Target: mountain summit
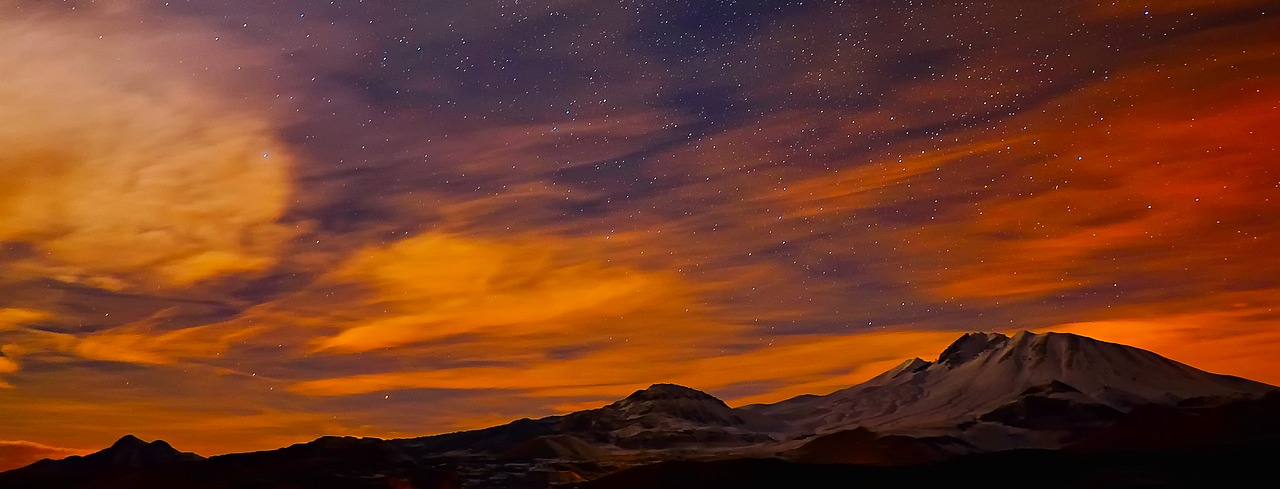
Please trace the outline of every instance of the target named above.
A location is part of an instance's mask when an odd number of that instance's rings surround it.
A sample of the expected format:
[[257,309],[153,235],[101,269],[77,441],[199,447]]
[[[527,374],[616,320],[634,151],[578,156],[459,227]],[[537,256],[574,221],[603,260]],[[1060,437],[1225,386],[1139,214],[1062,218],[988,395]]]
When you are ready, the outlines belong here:
[[13,480],[39,479],[47,482],[47,487],[77,487],[78,481],[131,470],[146,469],[179,463],[203,460],[201,456],[188,452],[181,452],[162,440],[147,442],[132,435],[125,435],[106,449],[84,456],[73,456],[59,460],[42,460],[31,465],[4,473],[0,478],[0,487],[27,487],[26,484],[9,485]]
[[85,456],[86,460],[100,459],[104,465],[116,468],[137,468],[157,465],[196,458],[193,454],[180,452],[165,441],[161,440],[146,442],[130,434],[124,436],[115,442],[111,447],[99,452]]
[[[861,426],[872,430],[924,434],[946,432],[1003,419],[1002,429],[1049,422],[1033,417],[1052,410],[1058,418],[1086,411],[1100,423],[1110,412],[1117,415],[1143,404],[1172,405],[1189,398],[1258,396],[1276,388],[1236,377],[1208,373],[1140,349],[1065,333],[1037,334],[1023,331],[1010,337],[999,333],[967,333],[944,350],[935,363],[915,358],[866,382],[823,396],[804,396],[769,405],[748,406],[749,410],[787,421],[803,432],[825,433]],[[1073,419],[1057,419],[1054,423],[1070,423]]]
[[721,400],[707,393],[675,384],[655,384],[646,389],[638,390],[629,396],[602,409],[615,417],[632,420],[647,417],[667,417],[702,424],[721,426],[735,426],[745,424],[741,416]]
[[579,434],[589,439],[594,435],[604,434],[611,443],[624,448],[656,449],[699,444],[748,445],[774,440],[764,433],[786,431],[785,424],[758,414],[730,407],[721,400],[707,393],[675,384],[655,384],[646,389],[639,390],[623,399],[598,409],[566,415],[560,423],[559,431]]
[[723,404],[718,398],[704,392],[676,384],[660,383],[652,385],[648,388],[636,391],[620,402],[645,402],[671,400],[680,399],[703,400],[709,400]]

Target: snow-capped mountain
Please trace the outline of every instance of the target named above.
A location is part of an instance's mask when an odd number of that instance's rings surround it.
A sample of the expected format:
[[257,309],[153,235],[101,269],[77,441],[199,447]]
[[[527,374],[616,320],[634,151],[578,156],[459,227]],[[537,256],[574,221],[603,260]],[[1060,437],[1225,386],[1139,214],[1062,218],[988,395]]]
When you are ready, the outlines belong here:
[[763,433],[787,431],[787,425],[763,415],[730,407],[721,400],[709,394],[690,388],[672,384],[655,384],[648,388],[637,391],[626,398],[596,410],[583,411],[566,416],[562,423],[563,429],[573,432],[606,432],[610,440],[622,447],[645,447],[656,448],[685,439],[691,442],[756,442],[770,440]]
[[[596,446],[592,452],[627,450],[659,450],[690,447],[705,448],[739,447],[769,443],[790,433],[788,425],[766,416],[740,409],[731,408],[718,398],[697,390],[673,384],[655,384],[646,389],[639,390],[623,399],[599,408],[533,420],[523,419],[504,425],[478,430],[400,441],[406,448],[422,453],[456,452],[498,454],[525,451],[517,447],[542,439],[553,441],[577,440]],[[573,453],[588,453],[576,449]]]
[[[638,464],[764,456],[762,460],[885,465],[947,463],[969,456],[1021,447],[1064,448],[1085,453],[1140,449],[1156,454],[1161,447],[1206,448],[1252,453],[1276,445],[1280,422],[1274,410],[1280,389],[1236,377],[1208,373],[1143,350],[1069,334],[1021,332],[1011,337],[994,333],[965,333],[932,362],[913,358],[866,382],[825,395],[804,395],[774,404],[734,408],[706,392],[671,384],[655,384],[604,407],[538,419],[524,419],[485,429],[408,439],[329,437],[276,450],[205,458],[180,452],[161,441],[146,443],[129,435],[102,452],[60,461],[46,461],[0,474],[0,488],[186,487],[218,480],[211,487],[401,487],[547,487],[515,481],[576,481],[598,478]],[[808,465],[783,465],[810,476]],[[1183,465],[1171,458],[1169,474]]]
[[960,428],[977,437],[989,423],[1022,430],[1044,429],[1040,424],[1102,423],[1143,404],[1172,405],[1182,400],[1199,397],[1245,397],[1261,395],[1276,388],[1240,378],[1208,373],[1141,349],[1071,334],[1022,332],[1010,337],[996,333],[968,333],[956,340],[933,362],[914,358],[866,382],[824,396],[802,396],[769,405],[754,405],[743,408],[790,423],[797,432],[821,434],[862,426],[877,432],[924,434],[951,433]]
[[459,450],[474,453],[502,453],[516,445],[543,437],[567,436],[609,451],[688,449],[750,449],[758,453],[789,449],[814,437],[860,427],[878,434],[924,437],[956,437],[961,443],[947,443],[960,451],[984,451],[1023,447],[1057,448],[1106,427],[1137,406],[1150,404],[1171,406],[1186,399],[1204,397],[1256,397],[1276,388],[1239,378],[1208,373],[1140,349],[1070,334],[1021,332],[1011,337],[997,333],[966,333],[945,349],[934,362],[913,358],[864,383],[823,396],[805,395],[773,404],[733,408],[708,393],[672,384],[656,384],[601,408],[506,425],[473,432],[418,439],[417,448],[436,451]]

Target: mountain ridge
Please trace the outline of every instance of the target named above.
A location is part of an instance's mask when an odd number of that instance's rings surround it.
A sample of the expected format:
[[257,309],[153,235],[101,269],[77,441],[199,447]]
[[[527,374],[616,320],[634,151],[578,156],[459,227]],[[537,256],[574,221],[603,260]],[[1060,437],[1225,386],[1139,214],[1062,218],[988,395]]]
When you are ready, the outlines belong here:
[[[775,403],[733,407],[711,394],[677,384],[657,383],[600,408],[536,419],[523,419],[484,429],[393,440],[331,436],[275,450],[203,458],[178,451],[164,441],[146,442],[128,434],[100,453],[54,461],[48,460],[0,474],[0,487],[77,487],[70,482],[106,477],[162,477],[166,481],[181,481],[189,470],[246,483],[260,477],[293,480],[317,471],[342,479],[360,473],[404,473],[435,481],[451,478],[439,465],[455,467],[468,477],[513,470],[542,471],[555,480],[574,480],[611,473],[631,465],[657,461],[736,457],[780,457],[796,461],[888,464],[921,463],[1008,449],[1116,446],[1114,433],[1140,432],[1151,412],[1178,419],[1189,408],[1233,403],[1240,399],[1280,398],[1280,388],[1244,379],[1208,373],[1144,350],[1065,333],[1023,333],[1010,336],[999,333],[965,333],[943,350],[935,361],[911,358],[867,381],[823,395],[802,395]],[[11,481],[54,480],[46,485],[12,485]],[[273,467],[290,467],[290,471],[268,476]],[[1239,436],[1239,426],[1226,439]]]
[[[789,422],[801,430],[822,434],[860,426],[879,431],[922,435],[951,430],[963,423],[981,422],[980,416],[1025,398],[1046,398],[1028,390],[1059,383],[1075,393],[1060,392],[1052,395],[1078,406],[1102,406],[1123,412],[1144,404],[1171,405],[1188,398],[1205,397],[1258,396],[1277,388],[1242,378],[1205,372],[1145,350],[1067,333],[1033,333],[1025,331],[1009,336],[998,333],[966,333],[945,349],[934,362],[912,359],[865,382],[824,395],[798,397],[774,403],[743,406],[749,410]],[[1028,442],[1025,446],[1053,447],[1051,442]]]

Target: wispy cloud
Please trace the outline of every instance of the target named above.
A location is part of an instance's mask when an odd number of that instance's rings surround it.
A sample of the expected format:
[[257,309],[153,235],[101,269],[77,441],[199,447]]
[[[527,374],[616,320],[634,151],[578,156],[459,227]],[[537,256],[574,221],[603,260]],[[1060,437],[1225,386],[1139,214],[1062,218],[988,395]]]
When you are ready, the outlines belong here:
[[43,459],[59,459],[74,455],[83,455],[89,452],[84,450],[49,446],[37,443],[26,441],[0,440],[0,471],[4,471],[22,467]]

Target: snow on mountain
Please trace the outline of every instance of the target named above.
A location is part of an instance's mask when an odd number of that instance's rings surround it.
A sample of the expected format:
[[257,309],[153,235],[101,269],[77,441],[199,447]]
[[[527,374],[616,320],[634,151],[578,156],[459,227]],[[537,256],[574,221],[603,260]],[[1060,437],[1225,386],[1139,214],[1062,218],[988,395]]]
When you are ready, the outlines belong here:
[[559,432],[605,434],[608,441],[623,448],[665,448],[686,444],[705,444],[743,445],[773,440],[766,433],[787,431],[786,425],[766,416],[730,407],[718,398],[697,390],[673,384],[655,384],[649,388],[637,391],[626,398],[601,408],[565,415],[560,424]]
[[748,406],[744,409],[788,422],[802,433],[828,433],[858,426],[881,432],[932,433],[955,430],[959,424],[976,422],[980,416],[1005,408],[997,414],[1006,415],[1044,406],[1060,410],[1086,405],[1124,412],[1143,404],[1170,405],[1189,398],[1215,396],[1232,397],[1260,395],[1276,388],[1236,377],[1208,373],[1141,349],[1063,333],[1034,334],[1025,331],[1010,337],[996,333],[967,333],[955,341],[933,363],[914,358],[866,382],[823,396],[804,396],[769,405]]
[[719,426],[739,426],[747,423],[736,411],[718,398],[697,390],[673,384],[655,384],[646,389],[639,390],[627,397],[603,408],[602,413],[619,420],[640,421],[644,424],[655,424],[680,425],[690,427],[706,425]]

